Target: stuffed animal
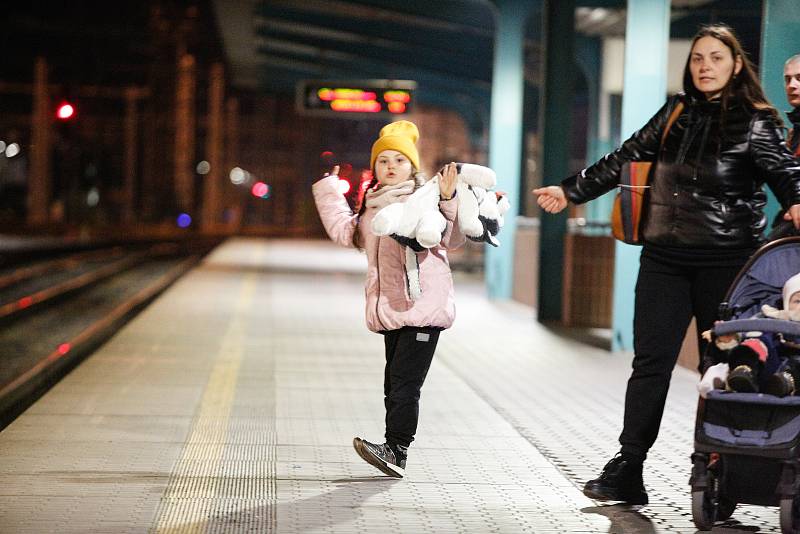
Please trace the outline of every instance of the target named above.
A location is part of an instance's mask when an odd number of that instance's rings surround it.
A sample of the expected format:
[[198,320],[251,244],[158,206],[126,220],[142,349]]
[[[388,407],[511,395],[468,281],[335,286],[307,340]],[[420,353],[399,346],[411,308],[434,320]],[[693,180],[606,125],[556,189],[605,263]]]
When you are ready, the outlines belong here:
[[[446,226],[446,221],[438,208],[440,191],[438,175],[414,192],[405,203],[395,203],[381,209],[373,219],[372,228],[373,233],[380,236],[390,235],[400,243],[418,252],[432,247],[440,242]],[[496,184],[496,175],[490,168],[472,164],[457,163],[458,176],[456,187],[456,197],[458,204],[458,222],[460,230],[472,241],[484,241],[494,246],[499,246],[499,241],[495,237],[504,223],[504,215],[510,208],[510,204],[505,193],[496,193],[491,190]]]
[[375,216],[372,222],[372,230],[374,234],[380,236],[391,235],[402,244],[409,247],[418,252],[431,248],[441,241],[442,234],[446,227],[446,221],[438,208],[440,193],[438,177],[434,177],[409,196],[406,202],[396,202],[381,209]]

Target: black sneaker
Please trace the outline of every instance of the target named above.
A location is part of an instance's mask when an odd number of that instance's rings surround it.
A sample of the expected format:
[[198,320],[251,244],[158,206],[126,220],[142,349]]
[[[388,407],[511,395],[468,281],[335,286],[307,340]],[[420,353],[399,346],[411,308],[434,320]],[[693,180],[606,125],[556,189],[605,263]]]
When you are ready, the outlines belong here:
[[353,446],[360,457],[386,474],[393,477],[399,478],[403,477],[406,464],[406,456],[400,448],[396,451],[386,443],[380,444],[374,444],[357,437],[353,441]]
[[753,393],[758,392],[758,386],[755,375],[751,367],[747,365],[739,365],[730,372],[727,379],[727,389],[730,391],[746,393]]
[[629,504],[642,505],[648,504],[649,500],[643,484],[642,471],[643,463],[626,459],[619,453],[606,464],[599,478],[589,481],[585,484],[583,492],[589,498],[601,501],[621,501]]
[[787,371],[784,372],[776,373],[767,378],[764,389],[764,393],[765,393],[779,397],[783,397],[795,394],[795,384],[793,376]]

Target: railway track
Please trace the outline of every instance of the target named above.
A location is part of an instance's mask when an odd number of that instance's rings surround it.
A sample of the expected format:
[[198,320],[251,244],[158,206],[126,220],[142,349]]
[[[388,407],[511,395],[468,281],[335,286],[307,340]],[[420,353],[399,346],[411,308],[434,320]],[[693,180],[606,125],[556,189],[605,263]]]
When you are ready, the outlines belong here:
[[0,270],[0,430],[7,425],[156,297],[201,260],[220,240],[198,239],[194,240],[147,243],[134,246],[111,246],[97,250],[68,253],[61,251],[57,257],[46,257]]

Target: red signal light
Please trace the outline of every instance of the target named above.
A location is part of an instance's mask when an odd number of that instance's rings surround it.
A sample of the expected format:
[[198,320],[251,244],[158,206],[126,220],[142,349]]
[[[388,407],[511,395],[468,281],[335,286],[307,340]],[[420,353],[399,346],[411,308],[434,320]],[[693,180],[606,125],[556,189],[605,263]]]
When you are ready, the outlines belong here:
[[74,106],[67,102],[62,102],[58,107],[56,113],[57,118],[61,120],[68,120],[74,117],[75,113],[75,109]]
[[251,192],[254,196],[262,198],[269,193],[269,186],[262,182],[257,182],[251,187]]

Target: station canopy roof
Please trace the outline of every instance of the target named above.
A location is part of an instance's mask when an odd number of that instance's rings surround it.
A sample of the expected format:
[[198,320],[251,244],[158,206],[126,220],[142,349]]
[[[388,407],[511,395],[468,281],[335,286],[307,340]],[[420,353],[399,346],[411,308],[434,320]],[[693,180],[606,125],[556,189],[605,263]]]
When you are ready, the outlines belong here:
[[[234,83],[240,86],[280,93],[293,93],[298,81],[309,79],[349,80],[358,79],[407,79],[417,81],[416,102],[460,108],[461,114],[467,109],[488,111],[492,72],[496,5],[488,0],[408,0],[401,2],[390,0],[214,0],[214,5]],[[715,21],[726,21],[737,29],[746,43],[757,47],[762,2],[750,0],[672,0],[672,37],[687,38],[694,34],[700,24]],[[617,0],[576,0],[576,29],[579,35],[597,37],[624,35],[626,2]],[[541,24],[537,22],[528,25],[526,32],[526,69],[536,70],[540,65]],[[540,21],[541,2],[532,2],[535,6],[530,21]]]
[[[213,0],[122,0],[113,4],[100,0],[75,2],[41,2],[19,3],[0,22],[4,57],[3,82],[31,81],[34,55],[48,57],[53,81],[103,86],[147,83],[154,75],[167,76],[174,70],[174,56],[167,51],[183,34],[191,51],[209,58],[224,57],[233,87],[273,93],[293,94],[298,81],[310,79],[405,79],[417,81],[416,102],[455,108],[464,116],[477,116],[484,125],[488,111],[492,75],[496,6],[491,0]],[[761,0],[672,0],[672,37],[690,37],[700,24],[717,20],[735,26],[749,52],[758,55]],[[579,37],[595,38],[624,34],[626,2],[621,0],[576,0],[576,27]],[[535,7],[526,30],[526,80],[535,84],[541,65],[541,1],[530,0]]]

